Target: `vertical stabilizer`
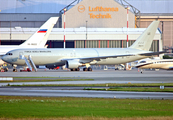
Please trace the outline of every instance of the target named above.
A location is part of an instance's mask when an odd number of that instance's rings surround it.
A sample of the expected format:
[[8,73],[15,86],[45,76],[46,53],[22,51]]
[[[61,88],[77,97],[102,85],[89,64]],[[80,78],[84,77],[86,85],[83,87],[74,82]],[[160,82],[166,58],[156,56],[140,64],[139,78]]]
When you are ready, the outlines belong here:
[[44,48],[48,38],[52,29],[58,20],[59,17],[52,17],[48,19],[35,33],[23,43],[19,46],[21,46],[24,47],[22,46],[29,47]]
[[157,29],[159,24],[159,21],[155,20],[157,21],[153,21],[149,26],[137,39],[130,47],[131,48],[133,48],[143,50],[149,51],[150,48],[152,43]]

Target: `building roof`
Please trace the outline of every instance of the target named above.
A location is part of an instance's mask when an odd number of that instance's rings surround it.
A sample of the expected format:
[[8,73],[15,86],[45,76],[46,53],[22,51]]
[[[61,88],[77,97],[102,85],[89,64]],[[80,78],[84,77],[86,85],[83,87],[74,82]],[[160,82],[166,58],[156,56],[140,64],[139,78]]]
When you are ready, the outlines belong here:
[[[0,7],[1,13],[59,13],[59,11],[74,1],[75,0],[0,0]],[[77,2],[73,3],[76,4],[77,4]]]
[[141,16],[173,16],[173,13],[141,13]]
[[[77,4],[79,4],[77,3],[83,0],[0,0],[0,12],[3,13],[58,13],[65,7],[72,3],[72,5],[71,7]],[[139,10],[140,10],[141,13],[172,13],[173,9],[172,4],[173,6],[173,0],[125,0],[129,3]],[[124,0],[114,0],[117,2],[121,3]],[[106,0],[105,1],[106,3]]]
[[[126,0],[126,1],[135,7],[142,13],[173,13],[173,9],[172,4],[173,6],[173,0]],[[120,0],[115,0],[118,1],[122,1]]]

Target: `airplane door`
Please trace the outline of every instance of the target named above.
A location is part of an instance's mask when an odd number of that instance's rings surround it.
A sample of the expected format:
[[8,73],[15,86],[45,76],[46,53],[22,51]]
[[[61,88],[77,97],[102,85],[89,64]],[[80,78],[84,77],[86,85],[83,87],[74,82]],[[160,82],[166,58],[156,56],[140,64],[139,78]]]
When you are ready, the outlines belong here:
[[23,52],[20,52],[19,54],[19,58],[22,59],[24,58]]

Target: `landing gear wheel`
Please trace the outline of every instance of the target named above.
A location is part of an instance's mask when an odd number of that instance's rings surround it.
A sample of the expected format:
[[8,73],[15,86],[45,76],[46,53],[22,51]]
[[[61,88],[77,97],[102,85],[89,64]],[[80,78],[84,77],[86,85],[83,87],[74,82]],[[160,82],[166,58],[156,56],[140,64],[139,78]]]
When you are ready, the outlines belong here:
[[13,72],[17,72],[17,69],[13,69]]
[[87,71],[87,68],[83,68],[83,71]]
[[92,68],[88,67],[90,68],[83,68],[83,71],[92,71]]
[[69,69],[72,71],[80,71],[80,68],[71,68],[73,69]]
[[75,71],[80,71],[80,68],[76,68]]
[[88,71],[92,71],[92,67],[91,69],[89,66]]

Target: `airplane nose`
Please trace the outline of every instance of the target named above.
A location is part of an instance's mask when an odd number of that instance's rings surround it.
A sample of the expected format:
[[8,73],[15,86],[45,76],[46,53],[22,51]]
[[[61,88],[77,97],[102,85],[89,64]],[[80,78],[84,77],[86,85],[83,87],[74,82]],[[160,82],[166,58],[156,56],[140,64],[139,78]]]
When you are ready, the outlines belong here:
[[8,58],[5,54],[4,57],[3,55],[1,59],[6,62],[8,62]]

